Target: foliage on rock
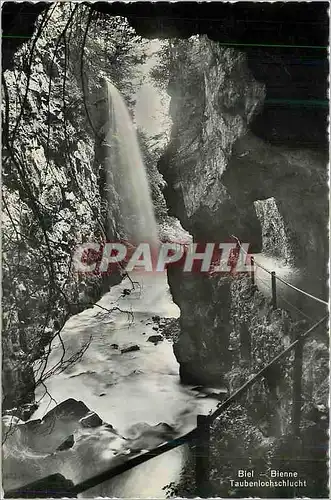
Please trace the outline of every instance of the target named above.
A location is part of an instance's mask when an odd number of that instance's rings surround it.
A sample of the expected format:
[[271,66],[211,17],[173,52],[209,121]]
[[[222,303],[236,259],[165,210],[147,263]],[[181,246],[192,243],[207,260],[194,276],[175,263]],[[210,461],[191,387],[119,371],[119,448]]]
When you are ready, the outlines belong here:
[[[214,422],[211,427],[210,487],[212,496],[240,498],[244,496],[269,497],[273,498],[302,496],[324,498],[327,494],[328,407],[328,350],[322,335],[307,340],[303,355],[300,437],[294,436],[292,427],[293,369],[294,357],[293,352],[260,379],[220,416]],[[306,323],[293,320],[288,312],[280,309],[273,310],[271,305],[247,278],[233,280],[231,286],[231,313],[230,320],[232,327],[229,337],[229,354],[231,365],[225,376],[231,395],[285,348],[307,327]],[[298,488],[236,488],[229,480],[237,480],[238,469],[255,471],[254,479],[267,480],[270,469],[286,471],[293,470],[298,473],[298,478],[306,481],[306,485]],[[194,455],[196,447],[190,446],[191,454],[178,484],[169,485],[168,496],[196,497]]]
[[158,222],[161,222],[167,216],[167,208],[165,199],[163,194],[163,190],[166,184],[163,177],[157,169],[157,163],[163,151],[158,145],[158,141],[157,138],[149,137],[145,134],[143,130],[138,130],[138,137],[142,155],[147,172],[151,193],[154,208],[155,216]]
[[89,96],[98,83],[98,76],[107,76],[126,94],[128,102],[133,91],[132,74],[145,57],[141,40],[123,18],[97,19],[89,6],[69,4],[52,4],[38,20],[34,37],[20,48],[15,56],[14,67],[3,74],[3,298],[4,408],[31,401],[33,397],[35,383],[43,383],[43,377],[35,381],[32,370],[32,362],[39,358],[41,374],[47,360],[48,351],[46,347],[53,338],[61,335],[61,330],[67,318],[97,299],[107,283],[96,276],[80,277],[73,271],[71,258],[76,245],[88,241],[102,241],[106,235],[102,217],[104,201],[100,187],[100,169],[95,157],[95,140],[92,107]]

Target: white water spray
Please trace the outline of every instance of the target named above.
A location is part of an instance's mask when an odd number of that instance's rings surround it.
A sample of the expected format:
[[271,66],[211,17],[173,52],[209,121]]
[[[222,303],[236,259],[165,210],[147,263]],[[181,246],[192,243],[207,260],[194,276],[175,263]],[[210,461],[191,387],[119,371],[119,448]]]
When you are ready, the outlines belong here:
[[158,241],[156,221],[145,167],[142,158],[138,142],[137,134],[127,107],[123,98],[115,86],[107,80],[103,79],[103,89],[105,94],[106,122],[101,129],[103,134],[103,145],[106,151],[105,167],[106,171],[108,198],[109,203],[119,207],[118,212],[119,221],[128,240],[133,243],[146,242],[156,247]]

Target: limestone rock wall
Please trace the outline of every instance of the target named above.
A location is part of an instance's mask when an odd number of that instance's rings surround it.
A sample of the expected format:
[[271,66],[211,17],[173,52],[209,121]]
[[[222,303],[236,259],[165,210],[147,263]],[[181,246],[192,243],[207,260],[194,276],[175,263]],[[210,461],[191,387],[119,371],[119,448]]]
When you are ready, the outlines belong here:
[[[317,276],[319,281],[306,284],[319,297],[326,293],[323,287],[328,250],[327,241],[327,224],[328,216],[326,158],[317,151],[297,150],[272,145],[254,136],[250,130],[252,119],[262,110],[265,96],[263,82],[256,81],[248,68],[245,55],[236,50],[225,48],[203,36],[194,36],[187,40],[180,40],[175,45],[169,91],[171,96],[170,111],[173,124],[170,143],[158,166],[168,185],[164,191],[171,214],[177,217],[196,242],[228,242],[233,235],[250,244],[251,253],[266,250],[273,256],[282,256],[311,276]],[[229,316],[227,312],[231,302],[230,287],[221,280],[196,274],[190,277],[185,273],[179,276],[177,271],[170,271],[169,276],[170,287],[175,301],[181,309],[181,334],[174,348],[184,380],[218,382],[227,369],[229,355]],[[274,198],[272,213],[255,210],[255,201],[267,207],[269,198]]]

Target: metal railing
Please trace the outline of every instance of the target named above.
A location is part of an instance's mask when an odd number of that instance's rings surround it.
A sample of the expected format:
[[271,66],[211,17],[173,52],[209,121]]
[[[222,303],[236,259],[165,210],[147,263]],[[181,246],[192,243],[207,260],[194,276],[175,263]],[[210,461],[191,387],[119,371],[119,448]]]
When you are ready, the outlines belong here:
[[[197,415],[197,427],[183,436],[176,438],[104,471],[88,479],[76,484],[60,475],[55,474],[13,490],[5,491],[5,498],[47,498],[74,497],[137,466],[165,453],[186,443],[194,443],[195,457],[196,495],[202,497],[209,497],[210,445],[210,425],[257,381],[263,377],[269,369],[292,351],[298,352],[298,348],[302,348],[304,340],[327,320],[328,313],[306,331],[298,336],[289,346],[276,356],[263,368],[226,399],[211,415]],[[317,301],[327,305],[326,302],[294,286],[277,276],[275,272],[269,270],[253,261],[255,257],[251,256],[251,264],[259,266],[271,275],[272,299],[273,308],[277,308],[277,294],[276,283],[277,279],[299,292]],[[251,273],[251,282],[255,284],[254,272]],[[296,413],[300,413],[300,408],[296,407]]]
[[[230,236],[236,240],[238,245],[242,251],[246,256],[250,258],[251,267],[254,268],[254,266],[259,267],[271,276],[272,296],[272,300],[275,309],[277,307],[277,303],[276,280],[281,282],[290,288],[301,294],[306,296],[313,300],[314,300],[327,306],[329,305],[329,303],[297,287],[278,276],[275,271],[272,271],[268,269],[261,264],[257,262],[253,255],[247,253],[241,244],[239,239],[233,235]],[[254,270],[251,274],[252,283],[255,284]]]
[[[189,442],[195,442],[196,468],[196,481],[197,495],[201,497],[207,497],[209,489],[209,452],[210,426],[214,420],[218,417],[259,379],[262,378],[269,369],[293,350],[321,325],[326,321],[328,315],[326,315],[301,335],[269,363],[231,395],[217,408],[213,414],[207,416],[201,415],[197,415],[197,427],[188,433],[180,437],[165,443],[147,452],[137,456],[121,464],[114,466],[99,474],[75,485],[64,477],[59,475],[53,475],[36,482],[26,485],[14,490],[9,490],[5,492],[5,498],[42,498],[67,496],[68,497],[75,497],[79,494],[135,467],[175,448]],[[53,488],[52,483],[57,479]]]

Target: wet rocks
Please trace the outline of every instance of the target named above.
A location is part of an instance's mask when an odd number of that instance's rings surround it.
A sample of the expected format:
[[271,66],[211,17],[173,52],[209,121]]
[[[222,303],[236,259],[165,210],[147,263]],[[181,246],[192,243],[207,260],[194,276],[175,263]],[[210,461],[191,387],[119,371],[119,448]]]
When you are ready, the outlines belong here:
[[152,343],[156,343],[160,342],[164,340],[163,336],[159,334],[160,335],[152,335],[148,337],[147,341]]
[[[52,492],[52,498],[63,498],[65,491],[65,497],[70,498],[74,498],[78,496],[72,491],[74,485],[72,481],[67,479],[61,474],[57,473],[58,474],[53,474],[39,480],[30,483],[25,485],[23,491],[20,493],[16,490],[12,497],[15,498],[21,497],[22,498],[26,495],[26,491],[33,492],[38,492],[47,491]],[[6,496],[10,497],[12,493],[8,490]]]
[[15,416],[9,415],[8,413],[2,416],[2,424],[3,428],[2,431],[3,435],[4,435],[14,427],[25,423],[22,420]]
[[94,412],[90,411],[87,415],[79,420],[80,423],[83,427],[88,428],[93,428],[101,426],[103,422],[99,416]]
[[111,346],[110,347],[114,349],[119,349],[119,348],[118,344],[111,344]]
[[17,417],[21,420],[23,421],[27,421],[37,409],[38,405],[35,403],[27,403],[19,407],[15,407],[9,410],[5,410],[4,414]]
[[59,451],[64,451],[73,447],[73,446],[75,442],[74,437],[71,433],[65,440],[65,441],[58,446],[56,450]]
[[157,330],[164,327],[166,322],[166,318],[162,318],[158,315],[154,316],[152,316],[152,320],[154,324],[152,327],[152,329]]
[[139,423],[132,426],[129,430],[129,434],[127,437],[128,442],[127,444],[127,448],[134,452],[151,449],[173,438],[176,433],[175,429],[171,426],[166,423],[162,422],[154,426],[151,426],[146,423]]
[[135,344],[136,345],[132,345],[125,348],[121,349],[121,353],[123,354],[125,353],[132,352],[140,350],[140,347],[139,346]]
[[105,424],[104,428],[108,431],[112,432],[116,432],[114,428],[111,424]]
[[46,414],[43,420],[47,423],[56,420],[58,420],[63,417],[67,418],[70,416],[74,419],[78,419],[84,417],[89,413],[89,409],[82,401],[78,401],[72,398],[70,398],[60,403]]
[[180,327],[179,318],[163,318],[164,326],[162,324],[162,333],[163,337],[173,341],[176,341],[180,333]]

